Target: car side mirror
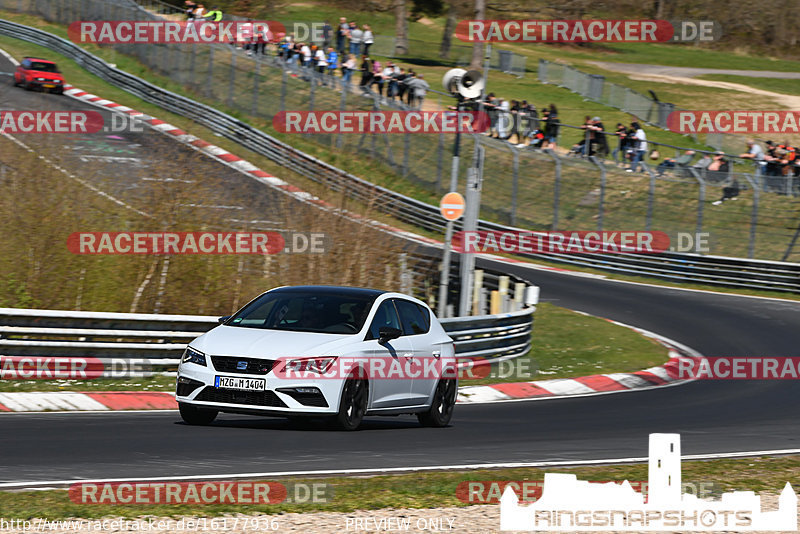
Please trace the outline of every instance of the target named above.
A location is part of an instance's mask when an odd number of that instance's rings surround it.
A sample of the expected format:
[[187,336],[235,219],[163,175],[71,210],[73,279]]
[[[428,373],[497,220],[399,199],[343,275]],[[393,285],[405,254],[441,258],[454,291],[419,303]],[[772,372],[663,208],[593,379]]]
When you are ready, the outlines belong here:
[[402,331],[397,328],[384,326],[379,328],[379,343],[382,344],[399,337],[402,335]]
[[230,316],[226,316],[220,317],[218,318],[218,322],[219,324],[223,324],[232,316],[228,315]]

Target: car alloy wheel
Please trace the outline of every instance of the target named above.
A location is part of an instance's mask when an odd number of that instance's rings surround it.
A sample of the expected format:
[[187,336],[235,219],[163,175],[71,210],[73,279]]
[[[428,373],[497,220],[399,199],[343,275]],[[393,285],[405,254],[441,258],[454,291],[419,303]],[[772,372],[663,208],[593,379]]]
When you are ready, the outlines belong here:
[[340,427],[345,430],[354,430],[359,427],[365,414],[367,405],[369,388],[366,380],[349,377],[345,382],[343,389],[342,396],[337,417],[337,421]]
[[441,380],[437,385],[429,411],[418,414],[418,420],[423,426],[434,427],[442,427],[447,425],[452,417],[457,393],[456,380],[451,379]]

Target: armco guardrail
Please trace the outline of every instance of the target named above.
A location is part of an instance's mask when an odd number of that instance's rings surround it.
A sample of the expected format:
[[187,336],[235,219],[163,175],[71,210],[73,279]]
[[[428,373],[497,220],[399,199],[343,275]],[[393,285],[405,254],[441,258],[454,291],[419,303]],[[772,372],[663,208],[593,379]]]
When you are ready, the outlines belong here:
[[[82,358],[103,364],[105,377],[138,376],[150,374],[150,369],[159,368],[163,371],[174,371],[184,349],[191,340],[218,325],[218,317],[209,316],[142,314],[0,308],[0,362],[5,358]],[[526,354],[531,346],[534,306],[510,313],[493,315],[444,319],[440,321],[449,335],[454,339],[457,358],[507,359]],[[0,370],[0,376],[7,376]]]
[[[371,203],[383,212],[424,229],[439,232],[443,231],[445,225],[438,208],[375,185],[306,154],[233,117],[213,108],[161,88],[111,66],[73,43],[43,31],[0,19],[0,33],[40,45],[75,60],[89,72],[146,101],[193,120],[218,134],[336,191],[344,191],[353,198]],[[800,292],[800,264],[674,253],[654,255],[632,255],[628,254],[586,255],[540,254],[522,256],[634,275],[645,275],[666,280],[785,292]],[[480,230],[516,231],[520,229],[480,220]]]

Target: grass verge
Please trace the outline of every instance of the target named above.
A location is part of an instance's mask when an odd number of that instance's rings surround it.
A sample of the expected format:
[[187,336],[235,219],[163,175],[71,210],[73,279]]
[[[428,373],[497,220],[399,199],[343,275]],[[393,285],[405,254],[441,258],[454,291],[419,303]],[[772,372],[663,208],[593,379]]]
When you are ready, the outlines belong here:
[[[77,504],[70,501],[67,490],[0,492],[3,519],[21,519],[44,518],[50,519],[119,517],[132,518],[146,516],[171,517],[190,516],[211,517],[235,513],[252,514],[276,514],[294,512],[346,512],[387,508],[421,508],[451,506],[468,506],[455,495],[459,483],[473,481],[542,481],[546,472],[574,473],[582,480],[647,481],[648,468],[646,464],[631,465],[549,469],[532,469],[528,468],[448,472],[417,473],[404,475],[349,478],[281,479],[281,483],[331,484],[334,497],[328,503],[285,503],[270,505],[196,505],[192,504],[170,505],[115,505]],[[782,457],[760,457],[747,459],[682,462],[682,477],[684,481],[712,482],[722,491],[743,490],[780,492],[787,481],[796,481],[800,473],[800,456],[786,456]]]

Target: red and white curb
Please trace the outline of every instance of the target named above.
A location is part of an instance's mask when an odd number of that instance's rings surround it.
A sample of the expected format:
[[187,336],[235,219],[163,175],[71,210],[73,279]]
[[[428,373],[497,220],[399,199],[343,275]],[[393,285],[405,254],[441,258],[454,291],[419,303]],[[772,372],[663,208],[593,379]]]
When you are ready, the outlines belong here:
[[[655,333],[612,320],[603,319],[614,324],[631,329],[646,337],[651,338],[669,349],[669,360],[662,365],[631,373],[619,373],[603,374],[567,379],[557,379],[459,387],[458,403],[467,404],[502,402],[595,395],[679,385],[692,381],[680,376],[680,369],[688,367],[695,370],[704,357],[692,349]],[[591,316],[579,311],[583,315]]]
[[172,410],[178,408],[173,394],[164,392],[144,392],[110,391],[104,392],[80,393],[76,392],[22,392],[0,393],[0,412],[37,412],[60,411],[105,411],[128,410]]

